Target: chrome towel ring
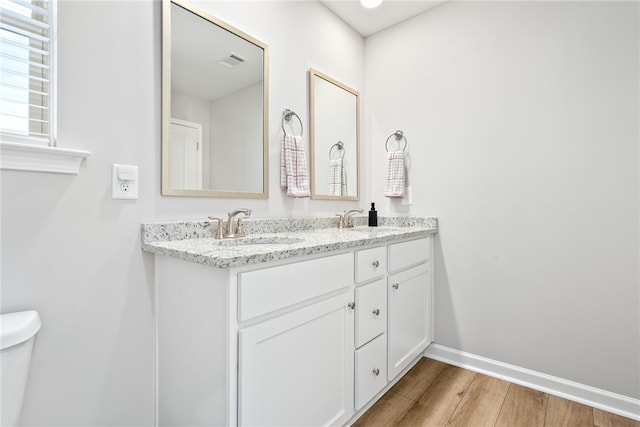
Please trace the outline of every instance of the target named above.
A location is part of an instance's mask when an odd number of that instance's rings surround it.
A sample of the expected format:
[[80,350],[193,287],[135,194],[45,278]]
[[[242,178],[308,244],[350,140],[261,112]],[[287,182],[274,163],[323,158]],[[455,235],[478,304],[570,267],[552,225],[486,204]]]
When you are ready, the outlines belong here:
[[330,147],[329,154],[329,159],[333,161],[332,155],[333,150],[334,152],[334,148],[341,152],[341,156],[337,159],[343,159],[345,155],[344,143],[342,141],[338,141],[338,142],[334,144]]
[[289,109],[284,109],[281,122],[281,126],[284,133],[287,134],[286,129],[285,131],[284,123],[285,121],[289,122],[291,120],[292,116],[295,116],[298,120],[300,124],[300,130],[301,128],[300,135],[304,134],[303,133],[303,126],[302,121],[298,115],[293,111]]
[[403,146],[401,151],[405,151],[405,150],[407,146],[407,139],[404,135],[402,130],[396,130],[395,132],[390,135],[387,139],[385,143],[385,148],[387,152],[389,152],[388,143],[391,137],[395,137],[396,141],[400,142],[400,140],[404,139],[404,146]]

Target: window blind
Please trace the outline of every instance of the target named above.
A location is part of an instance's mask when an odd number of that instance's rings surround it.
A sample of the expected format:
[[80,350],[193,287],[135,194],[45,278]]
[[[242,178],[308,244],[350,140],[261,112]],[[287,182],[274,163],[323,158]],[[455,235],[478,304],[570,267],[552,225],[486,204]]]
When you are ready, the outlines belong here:
[[3,141],[8,141],[52,145],[52,71],[52,30],[51,21],[53,2],[45,0],[0,0],[0,134]]

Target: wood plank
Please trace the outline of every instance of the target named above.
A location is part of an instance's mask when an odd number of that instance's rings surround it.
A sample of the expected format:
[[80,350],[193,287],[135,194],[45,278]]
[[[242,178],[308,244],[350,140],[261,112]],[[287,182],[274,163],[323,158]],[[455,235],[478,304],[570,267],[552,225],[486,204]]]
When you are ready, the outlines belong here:
[[594,422],[593,408],[555,396],[550,395],[548,401],[548,405],[545,422],[545,425],[551,427],[580,427],[593,426]]
[[423,357],[412,369],[408,371],[404,377],[399,381],[394,386],[391,390],[408,398],[417,401],[436,378],[447,365],[441,362]]
[[386,393],[368,410],[354,423],[352,427],[387,427],[396,426],[415,403],[414,401],[394,392],[390,390]]
[[507,393],[509,386],[508,382],[480,374],[477,374],[446,426],[456,426],[493,427],[496,421]]
[[544,427],[548,400],[548,394],[527,388],[516,384],[511,384],[508,391],[496,423],[496,427]]
[[[377,403],[353,425],[358,427],[373,426],[400,426],[404,427],[425,426],[460,426],[471,427],[492,426],[494,421],[496,427],[640,427],[640,422],[520,386],[484,376],[461,368],[424,358],[414,367]],[[430,384],[416,402],[412,400],[420,389],[426,388],[422,381]]]
[[450,418],[461,400],[464,394],[476,376],[474,372],[453,366],[446,365],[430,386],[423,394],[418,401],[409,411],[399,424],[399,426],[407,427],[422,426],[444,426]]
[[607,412],[594,408],[594,423],[595,427],[640,427],[640,422],[631,419]]

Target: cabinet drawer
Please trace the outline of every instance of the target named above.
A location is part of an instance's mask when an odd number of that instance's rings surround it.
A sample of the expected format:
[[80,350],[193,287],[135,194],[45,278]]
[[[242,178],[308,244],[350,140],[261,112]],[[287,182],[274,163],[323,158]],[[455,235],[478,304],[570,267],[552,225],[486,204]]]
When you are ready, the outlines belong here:
[[355,402],[356,410],[360,409],[378,393],[387,384],[386,365],[386,335],[384,334],[356,351],[355,358],[355,376],[356,380],[355,389]]
[[355,346],[359,347],[385,331],[387,322],[387,288],[385,279],[381,279],[361,287],[356,288],[355,292],[356,308],[355,306],[356,318]]
[[431,238],[424,238],[420,239],[389,245],[389,271],[394,271],[420,263],[430,259],[431,255]]
[[347,286],[352,283],[354,266],[352,253],[343,254],[269,268],[242,273],[238,274],[238,313],[239,321],[243,321],[311,299]]
[[356,251],[355,255],[356,273],[355,278],[356,282],[363,282],[381,276],[386,273],[387,258],[386,247],[377,247],[374,248]]

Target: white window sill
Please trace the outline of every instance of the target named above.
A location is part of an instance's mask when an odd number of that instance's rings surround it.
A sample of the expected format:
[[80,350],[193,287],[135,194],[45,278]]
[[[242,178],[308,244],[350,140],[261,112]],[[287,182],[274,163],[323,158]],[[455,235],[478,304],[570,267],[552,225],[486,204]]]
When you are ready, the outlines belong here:
[[90,155],[90,152],[81,150],[33,145],[8,142],[0,142],[0,169],[69,174],[78,174],[81,165],[84,159]]

